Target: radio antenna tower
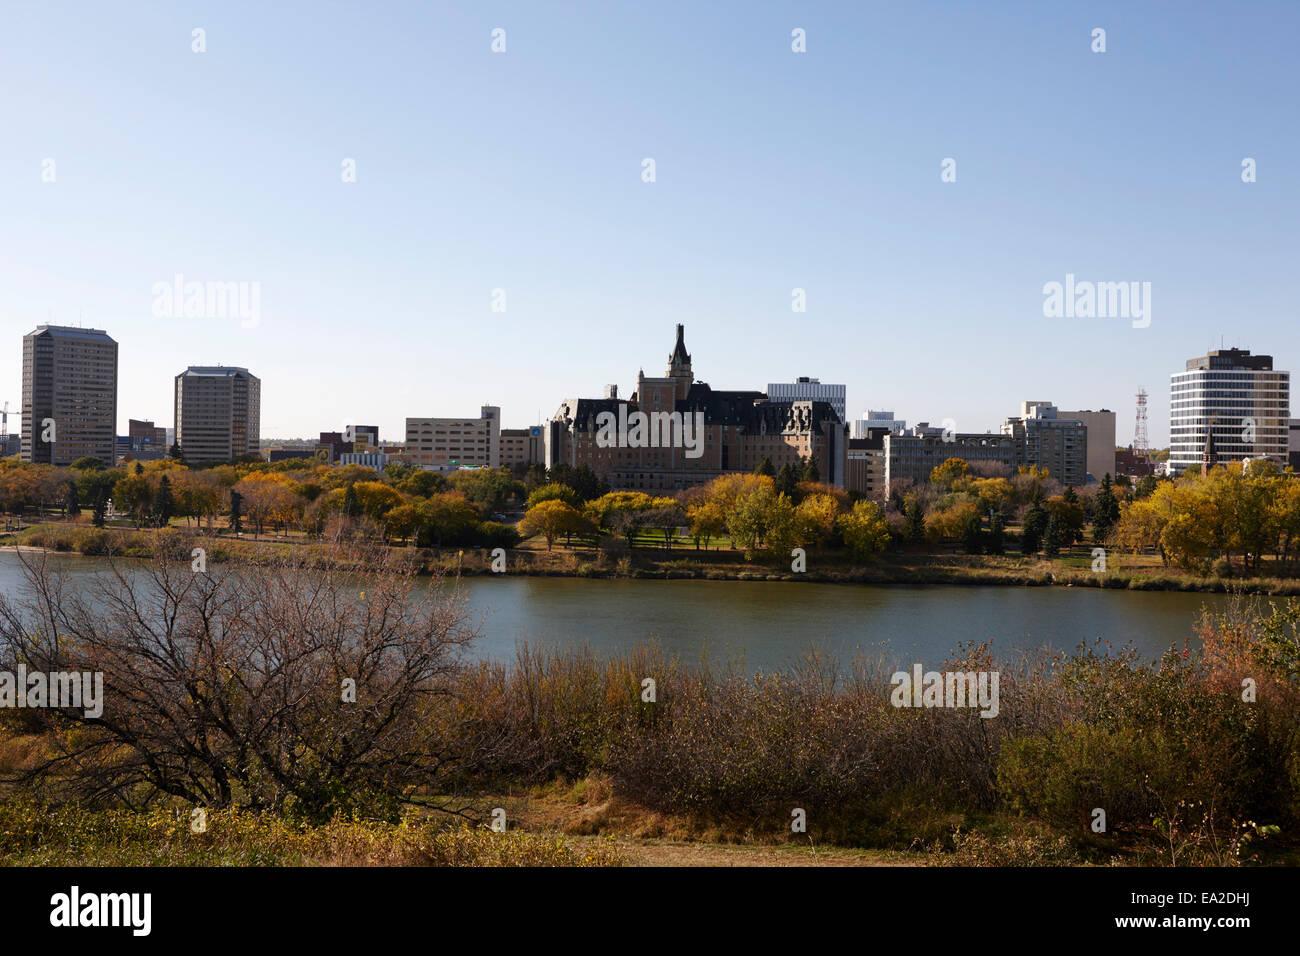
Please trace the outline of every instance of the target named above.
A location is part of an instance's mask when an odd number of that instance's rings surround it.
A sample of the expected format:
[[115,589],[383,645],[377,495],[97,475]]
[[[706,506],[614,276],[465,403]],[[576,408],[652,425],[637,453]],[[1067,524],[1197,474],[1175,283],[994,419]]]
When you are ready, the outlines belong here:
[[1148,394],[1144,388],[1140,388],[1137,394],[1136,415],[1133,452],[1136,458],[1142,462],[1149,461],[1150,451],[1148,433]]

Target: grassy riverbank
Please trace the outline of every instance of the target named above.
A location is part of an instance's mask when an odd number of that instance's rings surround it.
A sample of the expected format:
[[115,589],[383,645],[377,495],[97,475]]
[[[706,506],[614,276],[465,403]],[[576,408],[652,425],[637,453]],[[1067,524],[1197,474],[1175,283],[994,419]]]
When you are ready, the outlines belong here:
[[[383,551],[352,558],[374,567],[358,600],[356,576],[285,564],[256,574],[193,573],[163,560],[93,595],[39,573],[21,610],[6,597],[0,618],[1,671],[102,673],[103,696],[94,709],[73,705],[0,708],[0,862],[210,863],[615,864],[736,855],[748,861],[806,860],[830,848],[843,862],[1017,865],[1222,865],[1300,863],[1300,603],[1229,602],[1156,662],[1107,644],[997,658],[990,645],[958,646],[926,683],[936,696],[899,695],[897,674],[870,654],[845,664],[814,652],[773,673],[682,660],[651,644],[602,658],[587,648],[519,648],[511,661],[468,656],[477,631],[462,602],[424,589]],[[188,826],[197,807],[210,814],[200,833]],[[945,671],[971,689],[943,691]],[[484,828],[503,817],[505,836]]]
[[[789,565],[747,559],[741,551],[723,547],[699,550],[687,544],[668,549],[649,545],[615,552],[593,547],[557,545],[550,551],[535,537],[506,552],[505,574],[569,577],[813,582],[882,585],[975,585],[1087,587],[1113,589],[1238,593],[1279,596],[1300,595],[1300,579],[1259,576],[1199,575],[1162,564],[1158,556],[1106,553],[1106,571],[1095,571],[1091,547],[1065,548],[1057,558],[908,551],[888,551],[866,562],[856,562],[841,551],[808,551],[805,571],[794,572]],[[292,559],[336,563],[339,549],[301,535],[257,540],[228,534],[206,535],[178,526],[162,529],[96,528],[73,522],[49,522],[0,537],[0,546],[22,546],[90,556],[150,557],[160,551],[187,560],[193,547],[203,547],[209,562],[266,565]],[[491,551],[481,548],[436,550],[392,546],[422,574],[485,575],[493,573]]]

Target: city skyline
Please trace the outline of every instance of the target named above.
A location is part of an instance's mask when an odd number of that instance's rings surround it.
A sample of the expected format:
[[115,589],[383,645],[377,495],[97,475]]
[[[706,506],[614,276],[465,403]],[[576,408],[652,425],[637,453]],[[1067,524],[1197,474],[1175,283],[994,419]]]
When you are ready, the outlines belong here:
[[[1119,444],[1132,440],[1134,393],[1148,389],[1152,446],[1169,445],[1168,377],[1189,357],[1223,345],[1274,355],[1278,368],[1295,368],[1294,229],[1300,198],[1291,164],[1299,134],[1283,117],[1300,75],[1290,45],[1300,13],[1280,2],[1221,12],[1160,5],[1025,10],[1016,20],[929,3],[894,9],[756,7],[744,18],[675,3],[644,11],[395,6],[392,17],[358,19],[296,3],[270,10],[235,2],[217,11],[103,9],[15,10],[0,43],[0,81],[42,93],[0,102],[12,147],[1,156],[0,319],[14,342],[41,323],[102,328],[122,343],[118,418],[167,419],[173,375],[190,364],[249,366],[264,380],[263,435],[296,439],[364,420],[397,437],[407,416],[463,415],[491,403],[511,428],[547,419],[567,396],[630,387],[627,369],[657,361],[663,329],[685,322],[714,388],[753,388],[806,375],[848,386],[848,418],[887,407],[911,422],[954,418],[962,431],[991,431],[1026,398],[1117,412]],[[1150,282],[1148,326],[1118,318],[1046,318],[1043,288],[1073,276],[1084,282]],[[179,276],[185,282],[237,285],[258,316],[192,316],[159,296]],[[20,403],[17,357],[0,365],[0,402]],[[806,53],[791,50],[793,29],[806,31]],[[1097,27],[1108,31],[1104,54],[1090,48]],[[495,28],[506,30],[507,51],[492,52]],[[644,159],[655,159],[655,182],[643,182]],[[1257,181],[1242,181],[1245,159],[1257,165]],[[793,291],[803,290],[806,312],[792,311]],[[940,178],[955,157],[956,182]]]
[[[382,421],[390,418],[400,420],[400,424],[387,428],[380,424],[379,429],[382,435],[406,435],[407,419],[434,417],[472,417],[476,414],[472,408],[462,409],[458,407],[451,409],[435,409],[424,412],[409,410],[396,412],[386,411],[374,416]],[[1116,444],[1120,447],[1131,446],[1134,427],[1135,401],[1131,400],[1128,406],[1113,407],[1104,403],[1094,403],[1088,406],[1092,411],[1109,411],[1116,413]],[[338,424],[337,429],[321,427],[321,422],[309,423],[306,431],[301,434],[267,434],[263,425],[261,441],[315,441],[313,437],[322,431],[339,430],[359,422],[349,420]],[[602,385],[571,389],[569,397],[595,398],[610,384],[618,385],[619,394],[632,394],[635,390],[635,380],[625,389],[625,383],[615,380],[606,382]],[[951,417],[955,422],[963,410],[928,417],[913,410],[909,413],[894,407],[887,407],[899,418],[910,422],[939,423]],[[862,404],[863,411],[855,415],[850,413],[845,419],[845,424],[850,426],[855,419],[862,419],[869,408],[878,409],[892,405],[889,401],[861,401],[853,397],[854,393],[850,385],[848,393],[849,409]],[[539,421],[522,421],[511,417],[503,410],[501,418],[503,428],[524,427],[543,424],[549,420],[555,411],[542,411]],[[149,415],[137,416],[138,410],[123,410],[119,398],[117,414],[119,420],[117,434],[127,434],[120,426],[122,418],[148,417],[152,421],[167,421],[164,417],[145,408]],[[966,428],[964,423],[959,425],[960,430],[975,433],[998,434],[1010,412],[1004,411],[998,421],[986,427]],[[11,406],[9,414],[9,433],[22,432],[21,402],[15,408]],[[247,371],[249,366],[224,363],[212,363],[208,367]],[[112,330],[77,326],[65,326],[53,325],[52,328],[65,328],[104,332],[112,338]],[[1165,388],[1165,382],[1159,382],[1151,392],[1151,397],[1159,397],[1161,388]],[[1026,399],[1018,397],[1008,403],[1008,408],[1012,409],[1023,403]],[[1008,396],[1017,395],[1017,385],[1013,382],[1007,385]],[[1180,365],[1165,376],[1166,382],[1170,375],[1177,374],[1183,370]],[[191,363],[182,367],[182,372],[188,369],[204,367]],[[174,382],[176,375],[169,378],[173,385],[169,388],[174,403]],[[1290,371],[1289,367],[1277,363],[1276,368],[1280,371]],[[1168,435],[1169,421],[1166,416],[1163,432]],[[175,421],[171,421],[165,427],[175,429]],[[384,442],[401,441],[396,438],[384,438]],[[1252,348],[1245,351],[1263,352],[1262,348]],[[554,403],[558,407],[566,400],[562,398]],[[795,381],[796,376],[789,376],[788,381]],[[700,380],[713,384],[707,377]],[[1069,404],[1057,401],[1056,406]],[[1167,447],[1157,443],[1152,447]],[[642,371],[647,363],[641,362]],[[1237,346],[1224,346],[1234,350]],[[1167,404],[1167,387],[1164,398]],[[118,386],[120,391],[121,382],[119,378]],[[766,392],[767,385],[761,387]],[[46,326],[42,325],[31,332]],[[811,378],[818,378],[814,373]],[[365,383],[358,383],[363,388]]]

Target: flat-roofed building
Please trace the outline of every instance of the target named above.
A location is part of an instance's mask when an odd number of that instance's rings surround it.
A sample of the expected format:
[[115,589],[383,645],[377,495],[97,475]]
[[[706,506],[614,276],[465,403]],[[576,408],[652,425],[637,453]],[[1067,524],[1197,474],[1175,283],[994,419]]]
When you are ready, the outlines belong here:
[[544,464],[545,459],[544,426],[535,425],[520,429],[502,429],[500,435],[500,462],[502,467],[520,470],[534,464]]
[[152,421],[129,419],[127,436],[118,436],[119,458],[135,460],[156,460],[166,457],[168,453],[168,447],[165,428],[157,427]]
[[803,401],[820,401],[831,405],[843,422],[846,417],[846,385],[823,383],[817,378],[803,376],[790,383],[768,383],[767,388],[768,400],[780,402]]
[[1054,405],[1042,402],[1025,402],[1022,407],[1022,416],[1007,419],[1001,427],[1001,433],[1019,440],[1017,466],[1032,466],[1046,469],[1050,477],[1067,485],[1080,486],[1087,484],[1087,464],[1088,432],[1082,421],[1064,417]]
[[872,428],[865,437],[848,439],[845,490],[851,493],[857,492],[869,499],[877,500],[885,497],[885,435],[893,433],[891,428]]
[[82,457],[98,458],[108,468],[116,463],[116,437],[118,344],[102,330],[50,325],[41,325],[23,338],[21,457],[24,461],[65,466]]
[[[1113,478],[1117,476],[1116,447],[1116,415],[1113,411],[1102,409],[1097,411],[1087,410],[1076,411],[1059,409],[1056,416],[1062,420],[1073,420],[1083,422],[1087,435],[1087,458],[1086,469],[1093,481],[1098,482],[1108,473]],[[1052,402],[1022,402],[1021,417],[1029,416],[1031,408],[1038,405],[1053,406]]]
[[1170,427],[1170,470],[1179,475],[1189,466],[1202,464],[1207,446],[1212,446],[1217,463],[1265,457],[1283,466],[1288,462],[1289,440],[1289,372],[1274,369],[1272,355],[1252,355],[1249,350],[1233,349],[1212,350],[1204,356],[1188,360],[1184,371],[1171,374]]
[[896,419],[892,410],[869,410],[863,413],[862,417],[851,422],[851,439],[863,439],[869,437],[871,430],[881,428],[900,435],[907,427],[907,421],[900,419]]
[[453,471],[466,467],[482,467],[497,468],[501,466],[500,441],[500,407],[486,405],[481,407],[479,418],[406,418],[406,462],[428,470]]
[[228,462],[245,455],[260,455],[260,380],[245,368],[221,366],[192,366],[175,377],[175,427],[176,443],[187,462]]
[[921,422],[899,434],[886,432],[883,439],[885,464],[884,493],[888,496],[899,482],[928,483],[933,469],[952,457],[969,462],[991,462],[1013,470],[1023,460],[1024,439],[1005,434],[983,433],[956,433]]

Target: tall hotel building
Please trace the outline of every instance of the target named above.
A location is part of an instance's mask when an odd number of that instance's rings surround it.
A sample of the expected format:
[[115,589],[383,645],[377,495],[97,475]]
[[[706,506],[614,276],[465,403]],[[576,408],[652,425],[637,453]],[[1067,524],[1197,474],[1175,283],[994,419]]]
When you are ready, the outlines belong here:
[[102,330],[42,325],[23,338],[22,423],[20,454],[23,461],[65,466],[82,457],[96,457],[108,467],[115,465],[117,397],[118,344]]
[[1289,372],[1274,370],[1272,357],[1234,348],[1209,351],[1205,356],[1188,360],[1184,371],[1171,375],[1170,417],[1170,469],[1177,475],[1191,465],[1200,465],[1207,456],[1212,463],[1267,457],[1283,466],[1287,463],[1289,410]]
[[[765,458],[777,469],[807,458],[816,461],[822,482],[842,487],[846,484],[848,427],[830,402],[813,399],[775,399],[761,391],[717,390],[695,379],[682,325],[677,325],[675,345],[669,356],[667,372],[662,378],[638,373],[636,390],[629,399],[618,399],[616,387],[608,386],[603,399],[576,398],[565,401],[545,429],[546,466],[564,463],[574,466],[586,464],[615,489],[669,492],[701,484],[728,472],[752,472]],[[702,423],[703,435],[692,451],[673,443],[634,447],[629,440],[607,448],[602,442],[601,417],[623,421],[635,412],[660,422],[676,415],[681,422]]]
[[260,380],[245,368],[220,366],[209,367],[193,366],[175,377],[175,440],[187,462],[228,462],[243,455],[260,453]]

